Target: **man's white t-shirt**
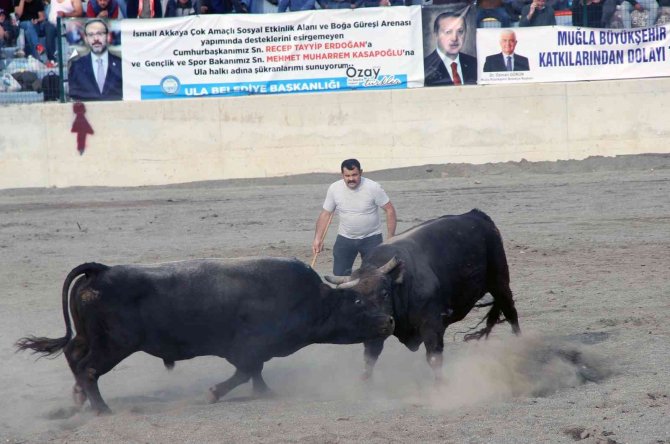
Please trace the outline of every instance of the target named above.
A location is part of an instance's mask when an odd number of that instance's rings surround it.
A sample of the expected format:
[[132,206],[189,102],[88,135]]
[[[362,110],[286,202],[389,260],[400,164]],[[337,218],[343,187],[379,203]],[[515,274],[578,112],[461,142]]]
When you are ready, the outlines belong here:
[[339,217],[339,223],[338,234],[350,239],[361,239],[381,233],[381,220],[378,209],[391,201],[381,186],[377,183],[362,176],[361,182],[357,188],[352,190],[346,184],[344,180],[339,180],[329,186],[323,208],[327,211],[332,212],[337,210]]

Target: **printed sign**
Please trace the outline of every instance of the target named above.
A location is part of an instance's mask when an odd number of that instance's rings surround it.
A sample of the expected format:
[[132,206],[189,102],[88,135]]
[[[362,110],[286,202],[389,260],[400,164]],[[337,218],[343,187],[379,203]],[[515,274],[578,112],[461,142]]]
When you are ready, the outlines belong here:
[[373,8],[357,10],[310,11],[267,15],[209,15],[157,20],[122,20],[121,27],[123,46],[124,100],[145,100],[195,97],[308,92],[350,89],[381,89],[418,87],[423,86],[423,72],[421,40],[421,6],[404,8]]
[[484,84],[619,79],[666,76],[670,75],[668,25],[660,25],[653,28],[619,29],[596,29],[559,26],[497,29],[489,28],[477,30],[478,65],[480,70],[478,83]]

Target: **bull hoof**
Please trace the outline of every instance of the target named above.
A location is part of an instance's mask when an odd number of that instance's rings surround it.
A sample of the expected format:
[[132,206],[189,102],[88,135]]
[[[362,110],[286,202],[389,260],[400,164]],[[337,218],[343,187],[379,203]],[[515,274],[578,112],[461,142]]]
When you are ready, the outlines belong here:
[[219,401],[219,397],[214,388],[210,388],[208,391],[207,396],[207,401],[209,404],[213,404]]
[[366,382],[370,381],[372,378],[372,373],[367,371],[366,371],[361,375],[360,379],[361,381]]
[[111,409],[108,406],[104,405],[105,406],[98,407],[94,407],[94,413],[98,416],[102,416],[111,415],[112,413]]
[[265,389],[254,389],[253,392],[255,397],[260,398],[272,398],[276,397],[276,395],[273,391],[268,388],[263,388]]

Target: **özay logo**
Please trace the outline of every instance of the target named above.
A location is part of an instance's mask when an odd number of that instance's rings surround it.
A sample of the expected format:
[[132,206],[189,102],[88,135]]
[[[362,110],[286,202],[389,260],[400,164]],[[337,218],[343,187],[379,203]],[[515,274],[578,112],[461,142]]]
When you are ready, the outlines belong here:
[[177,77],[173,76],[166,76],[161,80],[160,84],[162,91],[166,94],[170,95],[174,95],[178,93],[180,88],[180,83]]
[[400,84],[402,80],[396,79],[394,75],[380,75],[381,68],[377,67],[360,69],[350,65],[346,70],[347,86],[352,87],[374,87],[391,86]]

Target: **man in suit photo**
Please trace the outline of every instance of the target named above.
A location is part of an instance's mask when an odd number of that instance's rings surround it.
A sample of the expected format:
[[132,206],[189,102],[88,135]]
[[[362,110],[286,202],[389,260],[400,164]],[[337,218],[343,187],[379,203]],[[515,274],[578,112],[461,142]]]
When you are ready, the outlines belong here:
[[94,19],[87,22],[84,27],[84,39],[90,52],[84,56],[72,61],[68,73],[69,95],[72,99],[84,101],[105,100],[121,100],[123,91],[122,82],[122,65],[119,57],[110,53],[108,49],[109,33],[106,22],[99,19]]
[[517,42],[514,31],[508,29],[501,32],[500,39],[500,45],[503,52],[486,57],[483,72],[489,72],[518,71],[529,71],[529,63],[528,58],[514,53]]
[[459,12],[445,12],[438,15],[434,22],[433,30],[436,40],[436,49],[424,59],[425,86],[445,86],[469,84],[476,84],[477,78],[477,65],[476,58],[461,51],[464,42],[467,29],[464,15]]

